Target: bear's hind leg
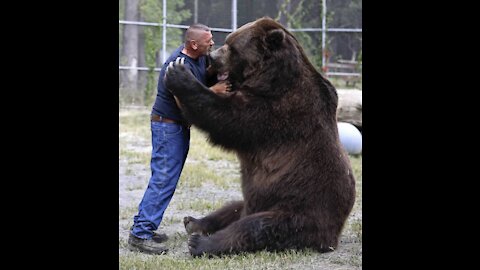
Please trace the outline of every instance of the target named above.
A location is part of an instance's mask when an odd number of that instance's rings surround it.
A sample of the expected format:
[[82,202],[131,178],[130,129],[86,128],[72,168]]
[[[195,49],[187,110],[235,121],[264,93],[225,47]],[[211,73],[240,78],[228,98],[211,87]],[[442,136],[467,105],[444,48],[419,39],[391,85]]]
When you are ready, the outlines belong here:
[[189,252],[194,256],[199,256],[203,254],[216,255],[245,252],[250,252],[264,249],[271,250],[282,250],[288,248],[300,247],[296,231],[292,222],[292,215],[280,212],[268,211],[266,212],[261,212],[246,216],[228,226],[224,229],[217,232],[209,236],[205,236],[195,233],[191,235],[188,241]]
[[244,204],[244,201],[233,201],[219,209],[204,217],[200,219],[196,219],[190,216],[184,218],[184,222],[185,228],[188,234],[198,233],[204,235],[211,234],[215,232],[224,228],[234,222],[240,219]]

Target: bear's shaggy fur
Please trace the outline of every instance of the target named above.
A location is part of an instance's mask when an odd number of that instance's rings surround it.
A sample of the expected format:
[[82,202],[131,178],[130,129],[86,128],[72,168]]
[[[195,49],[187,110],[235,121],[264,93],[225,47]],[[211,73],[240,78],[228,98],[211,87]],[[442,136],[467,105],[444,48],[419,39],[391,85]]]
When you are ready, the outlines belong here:
[[220,72],[228,72],[233,91],[223,95],[216,95],[196,80],[181,63],[170,65],[166,77],[166,86],[180,100],[185,117],[193,124],[207,133],[211,142],[237,154],[241,165],[242,188],[244,200],[231,203],[203,218],[185,217],[184,221],[189,237],[189,250],[192,255],[197,256],[204,253],[214,255],[246,251],[312,248],[321,252],[333,251],[337,246],[341,232],[355,201],[355,181],[348,156],[340,144],[336,122],[337,94],[331,83],[314,69],[294,36],[280,24],[269,18],[261,18],[244,26],[227,36],[225,45],[211,53],[212,65]]

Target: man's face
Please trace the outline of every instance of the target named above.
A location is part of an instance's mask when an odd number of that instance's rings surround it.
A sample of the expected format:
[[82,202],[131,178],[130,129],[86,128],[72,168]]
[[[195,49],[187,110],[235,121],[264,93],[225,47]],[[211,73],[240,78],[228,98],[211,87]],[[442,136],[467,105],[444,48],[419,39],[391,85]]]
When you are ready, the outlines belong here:
[[203,31],[200,37],[197,41],[196,39],[197,52],[202,55],[206,55],[209,54],[212,49],[214,44],[213,37],[211,31]]

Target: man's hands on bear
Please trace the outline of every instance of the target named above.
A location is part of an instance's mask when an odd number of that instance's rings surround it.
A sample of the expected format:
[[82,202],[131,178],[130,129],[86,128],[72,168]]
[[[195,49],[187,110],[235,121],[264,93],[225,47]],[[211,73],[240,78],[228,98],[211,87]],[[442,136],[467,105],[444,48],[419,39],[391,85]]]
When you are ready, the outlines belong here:
[[225,80],[226,81],[221,81],[210,87],[210,88],[214,93],[219,94],[225,94],[226,92],[230,92],[232,86],[230,82]]
[[[232,86],[230,82],[227,80],[221,80],[214,85],[209,88],[211,90],[215,93],[218,94],[226,94],[226,93],[231,91]],[[169,70],[169,69],[174,67],[174,65],[178,65],[183,66],[185,61],[186,60],[182,57],[178,57],[177,59],[169,63],[165,75],[165,79]]]

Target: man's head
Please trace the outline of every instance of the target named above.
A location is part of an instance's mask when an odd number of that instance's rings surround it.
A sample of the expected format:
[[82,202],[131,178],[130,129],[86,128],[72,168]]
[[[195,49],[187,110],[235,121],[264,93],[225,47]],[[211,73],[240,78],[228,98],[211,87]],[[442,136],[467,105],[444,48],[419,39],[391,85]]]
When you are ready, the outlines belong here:
[[212,34],[209,28],[205,25],[196,23],[190,26],[187,30],[185,34],[185,47],[187,51],[189,56],[193,56],[195,58],[200,56],[209,54],[213,47],[214,43]]

